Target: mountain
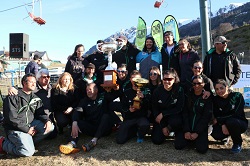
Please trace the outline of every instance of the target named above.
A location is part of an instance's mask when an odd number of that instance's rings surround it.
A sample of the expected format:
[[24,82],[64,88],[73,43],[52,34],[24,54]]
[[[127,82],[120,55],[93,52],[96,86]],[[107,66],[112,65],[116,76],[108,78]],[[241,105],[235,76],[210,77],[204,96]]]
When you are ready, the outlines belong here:
[[[216,12],[216,16],[211,17],[211,30],[213,30],[217,28],[223,23],[229,23],[234,27],[239,27],[244,25],[245,24],[249,24],[250,22],[250,2],[238,7],[232,5],[229,7],[221,8]],[[181,37],[193,36],[200,35],[201,33],[200,25],[200,21],[198,18],[197,20],[193,20],[193,21],[187,24],[182,26],[179,28],[179,32]],[[231,8],[233,10],[227,10]]]
[[[236,29],[242,26],[250,24],[250,2],[247,3],[242,5],[236,4],[231,4],[228,6],[223,7],[211,14],[211,32],[213,36],[218,35],[223,35],[230,30]],[[200,27],[200,20],[199,18],[187,24],[180,26],[179,29],[180,36],[181,38],[188,37],[192,40],[192,42],[198,50],[201,48],[201,43],[199,38],[198,40],[196,36],[200,36],[201,32]],[[115,38],[121,34],[127,36],[128,40],[132,43],[134,43],[136,34],[136,27],[134,26],[128,29],[123,29],[120,31],[106,38],[104,41],[108,41],[111,38]],[[96,46],[93,46],[86,52],[85,56],[86,56],[96,51]],[[150,26],[147,31],[149,36],[151,31]],[[247,49],[242,49],[247,51],[249,48]],[[195,39],[194,41],[191,39]]]

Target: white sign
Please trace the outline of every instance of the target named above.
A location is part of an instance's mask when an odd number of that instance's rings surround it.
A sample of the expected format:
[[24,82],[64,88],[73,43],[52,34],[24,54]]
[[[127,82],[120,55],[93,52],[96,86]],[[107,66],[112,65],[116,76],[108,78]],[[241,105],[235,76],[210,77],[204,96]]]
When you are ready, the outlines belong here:
[[245,65],[241,64],[241,70],[242,72],[240,78],[236,84],[232,86],[234,87],[232,88],[243,88],[247,86],[250,86],[250,65]]

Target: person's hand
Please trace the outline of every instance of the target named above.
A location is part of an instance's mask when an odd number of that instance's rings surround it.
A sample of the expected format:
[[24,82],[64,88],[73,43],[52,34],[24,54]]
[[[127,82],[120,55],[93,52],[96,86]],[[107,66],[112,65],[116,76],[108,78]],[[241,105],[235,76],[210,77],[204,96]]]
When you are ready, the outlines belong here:
[[16,88],[12,87],[8,88],[8,95],[13,96],[13,95],[17,95],[18,94],[18,90]]
[[71,134],[72,138],[77,138],[78,136],[78,132],[82,133],[81,132],[81,131],[78,126],[77,121],[74,121],[72,124],[72,130]]
[[186,132],[184,135],[185,139],[190,140],[191,140],[191,133],[190,132]]
[[205,99],[206,99],[212,94],[208,91],[204,91],[203,94],[202,98]]
[[117,91],[118,89],[119,91],[119,85],[117,84],[113,89]]
[[161,113],[156,117],[155,121],[160,124],[160,120],[161,121],[163,117],[162,113]]
[[130,111],[131,112],[135,112],[137,109],[132,106],[131,105],[129,109]]
[[226,126],[227,125],[222,125],[222,131],[224,135],[229,135],[229,132]]
[[138,97],[140,98],[144,98],[144,96],[142,92],[140,90],[137,94]]
[[32,126],[32,128],[31,126],[28,132],[28,134],[31,134],[29,135],[34,136],[35,135],[37,131],[35,129],[36,126]]
[[52,128],[52,124],[51,121],[47,121],[44,126],[45,130],[44,134],[48,133]]
[[71,108],[70,106],[65,112],[64,110],[64,114],[70,114],[73,110],[72,106]]
[[162,131],[165,136],[169,136],[169,132],[170,133],[167,127],[163,127],[165,128],[162,128]]
[[198,136],[198,134],[196,133],[191,133],[191,140],[195,140]]

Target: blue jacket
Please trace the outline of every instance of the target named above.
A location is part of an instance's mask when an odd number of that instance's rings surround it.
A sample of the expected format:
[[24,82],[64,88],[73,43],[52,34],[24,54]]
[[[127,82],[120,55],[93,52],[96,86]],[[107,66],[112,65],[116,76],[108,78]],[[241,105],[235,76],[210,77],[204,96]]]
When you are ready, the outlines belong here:
[[161,63],[162,63],[162,58],[161,53],[157,50],[155,51],[150,53],[141,51],[136,57],[136,63],[140,63],[140,68],[139,70],[142,76],[142,78],[144,78],[148,79],[149,75],[149,71],[152,66],[155,66],[159,68]]

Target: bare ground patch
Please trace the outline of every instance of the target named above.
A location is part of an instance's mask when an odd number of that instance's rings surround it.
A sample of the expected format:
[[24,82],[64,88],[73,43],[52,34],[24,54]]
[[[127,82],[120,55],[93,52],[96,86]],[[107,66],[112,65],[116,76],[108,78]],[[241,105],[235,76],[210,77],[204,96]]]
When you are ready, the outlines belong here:
[[[169,138],[163,145],[155,145],[151,142],[150,137],[145,138],[145,140],[142,144],[137,143],[135,138],[123,145],[116,144],[115,139],[116,133],[112,133],[110,136],[100,139],[97,145],[94,149],[87,153],[82,151],[76,154],[66,155],[60,153],[58,147],[61,144],[67,142],[67,134],[59,135],[56,139],[50,140],[46,140],[36,146],[37,151],[33,157],[16,157],[8,155],[1,156],[0,161],[0,165],[7,166],[18,165],[37,166],[46,165],[50,166],[55,165],[67,165],[71,166],[86,165],[139,165],[181,165],[220,165],[237,166],[246,165],[250,165],[250,129],[248,129],[246,133],[242,134],[244,139],[242,152],[238,154],[231,154],[230,151],[232,144],[231,139],[228,146],[222,145],[209,137],[210,143],[208,152],[205,154],[199,154],[193,148],[189,148],[179,151],[174,149],[173,140]],[[79,146],[89,141],[92,138],[82,134],[78,143]],[[0,126],[0,135],[3,135],[3,128]],[[248,108],[246,112],[250,112]]]

